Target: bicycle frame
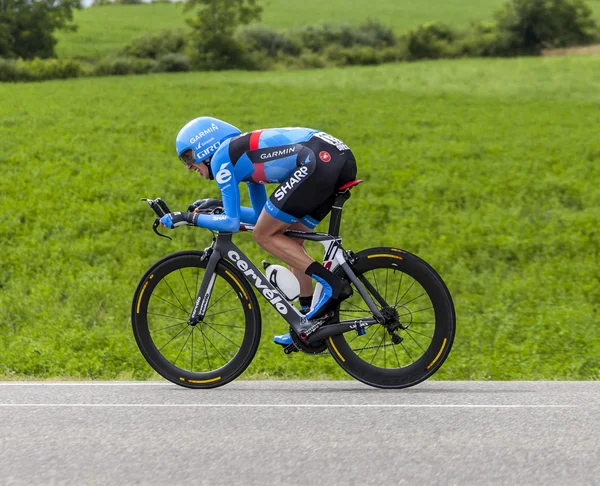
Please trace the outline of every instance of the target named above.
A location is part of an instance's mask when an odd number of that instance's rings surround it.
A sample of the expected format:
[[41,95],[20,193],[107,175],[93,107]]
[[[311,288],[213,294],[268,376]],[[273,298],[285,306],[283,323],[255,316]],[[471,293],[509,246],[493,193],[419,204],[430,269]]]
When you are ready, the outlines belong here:
[[[343,203],[350,197],[349,191],[338,193],[334,204],[330,221],[330,234],[289,230],[284,233],[290,237],[319,242],[324,246],[324,266],[331,271],[340,266],[359,293],[375,317],[344,321],[321,328],[322,321],[318,319],[310,321],[285,299],[276,287],[271,284],[265,276],[232,241],[233,233],[218,233],[211,247],[207,248],[205,255],[208,260],[206,270],[190,318],[189,323],[198,323],[203,319],[207,310],[216,276],[215,269],[221,259],[227,260],[243,273],[245,277],[288,323],[301,339],[310,342],[351,330],[358,331],[375,323],[383,323],[384,319],[368,292],[349,266],[346,254],[341,245],[341,238],[338,236]],[[322,286],[317,283],[314,294],[313,307],[318,300]],[[253,231],[253,225],[243,225],[241,229],[245,231]],[[379,295],[374,294],[380,303],[384,300]],[[371,286],[370,291],[374,291]]]

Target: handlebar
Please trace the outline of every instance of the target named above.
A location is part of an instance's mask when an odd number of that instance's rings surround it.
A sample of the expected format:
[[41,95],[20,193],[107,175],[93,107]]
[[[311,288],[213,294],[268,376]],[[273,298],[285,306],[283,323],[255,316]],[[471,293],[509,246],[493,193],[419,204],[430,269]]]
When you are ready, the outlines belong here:
[[166,238],[172,240],[172,238],[166,235],[160,233],[157,229],[160,224],[160,218],[166,214],[171,212],[166,203],[160,198],[153,199],[145,198],[140,199],[146,201],[151,208],[155,213],[157,217],[154,221],[152,226],[153,230],[158,236]]
[[[140,200],[146,201],[150,207],[155,213],[158,217],[154,220],[153,227],[152,225],[153,230],[158,236],[167,238],[171,240],[173,239],[166,235],[160,233],[157,229],[160,224],[160,218],[172,212],[164,201],[160,198],[153,199],[147,198],[143,198]],[[222,207],[218,207],[214,208],[206,208],[206,211],[201,211],[211,214],[221,214],[224,212]],[[217,203],[221,201],[215,200],[204,200],[204,201]],[[191,213],[190,208],[188,208],[188,213]]]

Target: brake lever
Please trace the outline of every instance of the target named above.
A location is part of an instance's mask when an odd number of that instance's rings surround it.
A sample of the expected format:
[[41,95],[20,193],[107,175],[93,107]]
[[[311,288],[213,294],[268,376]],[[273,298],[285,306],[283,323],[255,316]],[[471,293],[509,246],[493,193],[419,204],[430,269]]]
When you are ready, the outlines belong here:
[[155,233],[156,234],[161,237],[167,238],[170,240],[172,240],[172,238],[166,235],[160,233],[157,229],[160,224],[160,219],[158,218],[156,218],[153,224],[153,230]]

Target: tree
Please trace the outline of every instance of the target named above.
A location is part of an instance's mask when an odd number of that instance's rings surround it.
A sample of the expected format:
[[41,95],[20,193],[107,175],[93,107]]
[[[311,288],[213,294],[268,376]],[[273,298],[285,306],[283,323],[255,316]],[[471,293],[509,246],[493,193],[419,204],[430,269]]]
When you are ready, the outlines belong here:
[[244,66],[244,47],[235,37],[235,32],[238,26],[245,25],[255,20],[260,20],[262,8],[256,4],[256,0],[188,0],[186,10],[199,6],[198,14],[195,19],[188,20],[188,24],[192,27],[191,47],[192,46],[191,58],[195,68],[207,70],[217,70]]
[[590,9],[583,0],[512,0],[495,14],[500,42],[504,51],[509,54],[524,54],[535,55],[540,53],[541,49],[548,47],[564,47],[589,43],[595,41],[598,35],[598,28]]
[[37,57],[44,58],[54,57],[54,48],[57,41],[53,35],[56,29],[75,30],[76,26],[72,24],[74,8],[81,8],[80,0],[0,0],[0,57],[11,58],[20,57],[26,59]]

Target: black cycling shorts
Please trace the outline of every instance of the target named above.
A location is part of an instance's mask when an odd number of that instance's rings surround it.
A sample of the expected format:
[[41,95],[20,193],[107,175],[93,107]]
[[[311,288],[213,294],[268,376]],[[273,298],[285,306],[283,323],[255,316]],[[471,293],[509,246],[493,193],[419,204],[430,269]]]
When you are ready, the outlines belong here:
[[340,187],[356,178],[357,169],[354,156],[348,147],[341,141],[322,132],[313,136],[309,141],[302,144],[313,153],[308,163],[300,166],[284,181],[279,185],[271,195],[265,206],[265,210],[272,216],[279,220],[291,224],[299,220],[311,229],[324,219],[331,210],[333,205],[336,191]]

